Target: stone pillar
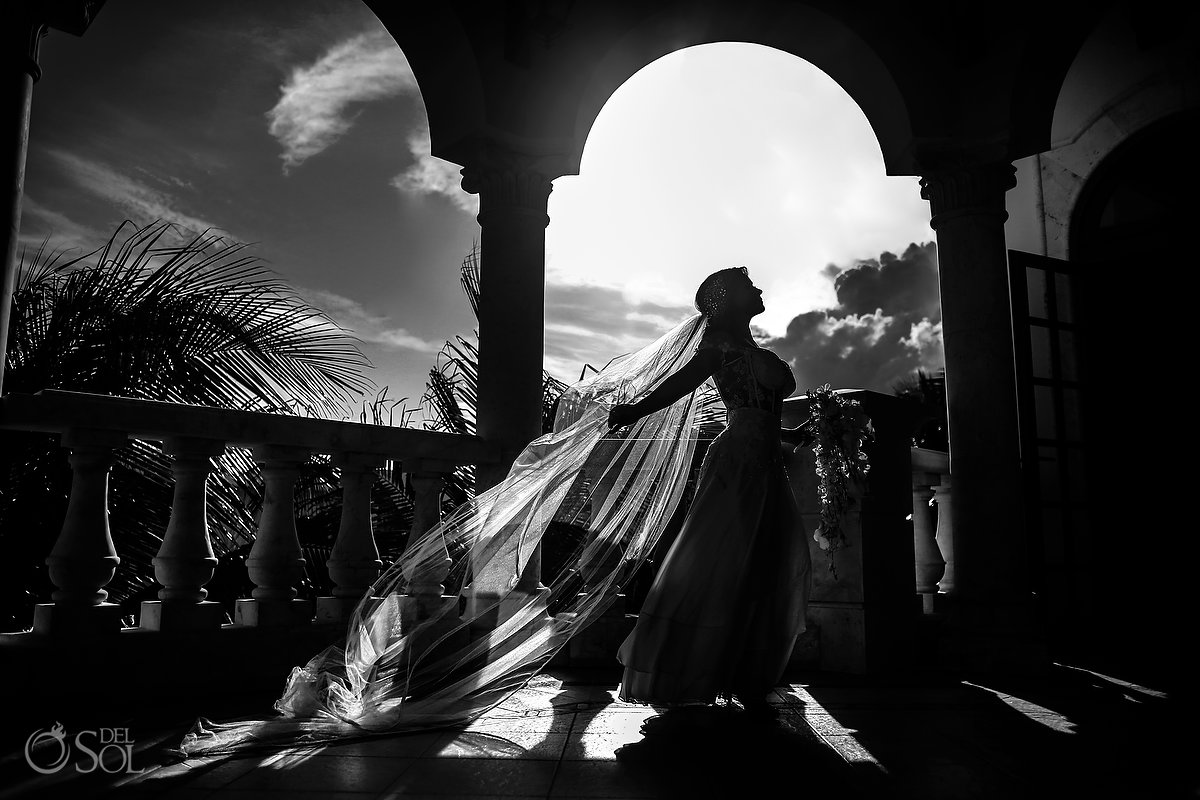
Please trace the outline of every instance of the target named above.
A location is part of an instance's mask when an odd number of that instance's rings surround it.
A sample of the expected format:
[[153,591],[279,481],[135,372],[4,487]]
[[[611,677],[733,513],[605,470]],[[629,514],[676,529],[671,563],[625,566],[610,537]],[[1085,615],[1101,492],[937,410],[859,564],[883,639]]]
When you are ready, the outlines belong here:
[[255,541],[246,562],[249,575],[256,588],[252,590],[252,599],[238,599],[235,608],[235,624],[274,627],[309,623],[311,615],[308,602],[297,597],[296,586],[302,577],[304,564],[294,517],[294,485],[301,466],[308,458],[308,452],[301,448],[272,445],[256,445],[253,449],[254,460],[261,465],[265,484],[264,501]]
[[933,516],[930,505],[933,494],[929,484],[917,479],[919,474],[914,476],[914,484],[912,490],[912,517],[914,540],[916,591],[921,594],[929,594],[937,591],[937,581],[941,578],[945,565],[936,543]]
[[955,555],[954,518],[952,494],[952,476],[945,475],[937,486],[933,487],[933,500],[937,507],[937,524],[935,541],[945,566],[936,588],[941,594],[952,595],[957,592],[955,569]]
[[[498,464],[480,464],[476,471],[476,492],[482,492],[502,482],[516,457],[528,443],[542,434],[545,252],[545,229],[549,222],[547,211],[552,179],[562,172],[554,167],[552,158],[521,153],[489,142],[479,147],[474,162],[463,169],[463,189],[480,196],[480,275],[477,434],[501,447],[501,458]],[[542,552],[540,543],[526,565],[516,589],[526,594],[548,593],[540,581]],[[508,587],[475,586],[473,591],[489,596],[506,592]]]
[[956,549],[960,601],[956,610],[957,622],[977,640],[977,651],[970,656],[975,666],[988,667],[1023,657],[1011,644],[1013,637],[1024,639],[1032,621],[1017,417],[1014,352],[1004,224],[1006,219],[1005,192],[1015,185],[1013,165],[1001,162],[928,171],[921,179],[922,197],[931,202],[931,225],[937,237],[945,362],[951,470],[957,495],[951,510],[953,527],[964,534]]
[[11,312],[11,303],[16,275],[16,261],[29,130],[33,86],[40,76],[38,53],[40,40],[47,33],[47,27],[32,16],[32,9],[23,7],[17,10],[6,9],[6,40],[4,44],[9,59],[3,78],[2,112],[3,120],[0,124],[0,188],[6,199],[4,218],[0,223],[0,253],[3,257],[3,274],[0,286],[0,394],[3,390],[3,379]]
[[3,260],[0,282],[0,395],[3,391],[5,357],[10,320],[11,301],[16,275],[16,257],[20,222],[33,86],[42,74],[38,62],[40,42],[50,28],[82,36],[103,4],[103,0],[58,0],[54,2],[39,0],[7,0],[3,5],[3,24],[0,28],[0,43],[8,60],[0,82],[0,186],[7,204],[0,225],[0,256]]
[[489,144],[480,148],[477,158],[463,170],[462,189],[480,196],[480,275],[477,434],[501,446],[501,463],[478,466],[475,489],[481,492],[501,482],[518,453],[541,433],[544,316],[545,230],[549,220],[547,209],[551,183],[557,172],[541,159]]
[[333,461],[340,469],[343,492],[343,501],[340,525],[335,543],[326,565],[334,585],[332,596],[317,598],[316,616],[317,622],[343,622],[348,620],[355,607],[380,574],[383,566],[373,535],[370,500],[372,487],[376,478],[375,469],[384,462],[383,456],[361,453],[345,453],[335,455]]
[[61,444],[71,450],[69,460],[72,470],[72,480],[67,509],[61,532],[46,561],[51,581],[58,588],[52,594],[53,604],[40,604],[35,608],[34,628],[35,632],[59,634],[112,633],[121,630],[120,605],[106,602],[107,593],[104,588],[111,580],[120,561],[111,536],[107,505],[108,476],[114,458],[113,451],[127,442],[127,436],[120,431],[72,429],[63,434]]
[[224,442],[173,436],[163,442],[163,451],[174,458],[172,467],[175,482],[171,516],[161,547],[153,561],[156,580],[164,587],[158,591],[159,601],[142,602],[139,627],[148,630],[211,630],[219,628],[225,617],[221,604],[206,600],[207,590],[202,587],[212,578],[218,561],[212,549],[207,525],[206,498],[207,479],[213,468],[212,459],[224,453]]

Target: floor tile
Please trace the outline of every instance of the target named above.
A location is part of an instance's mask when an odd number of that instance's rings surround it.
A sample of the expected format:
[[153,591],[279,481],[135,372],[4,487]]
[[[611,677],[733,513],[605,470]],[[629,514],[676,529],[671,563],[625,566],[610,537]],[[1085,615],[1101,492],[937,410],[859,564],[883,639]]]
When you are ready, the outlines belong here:
[[411,758],[385,758],[362,756],[329,756],[305,754],[287,754],[274,762],[262,765],[233,781],[227,788],[234,790],[258,790],[314,792],[348,791],[353,792],[380,792],[393,783],[415,760]]
[[499,731],[550,733],[567,733],[571,728],[574,713],[543,713],[545,714],[525,715],[488,716],[475,720],[463,729],[471,731],[501,732]]
[[624,798],[655,797],[659,795],[659,783],[652,768],[630,766],[614,761],[564,761],[560,763],[549,797],[597,797]]
[[492,758],[556,760],[562,756],[568,733],[532,731],[461,731],[444,734],[433,743],[425,755],[431,758]]
[[590,733],[638,731],[646,721],[661,716],[660,712],[653,709],[638,709],[608,710],[577,713],[570,731],[574,733],[586,732]]
[[322,751],[322,755],[335,756],[341,755],[350,756],[391,757],[418,757],[424,755],[433,743],[441,739],[445,735],[445,731],[426,731],[424,732],[389,735],[325,746]]
[[536,795],[544,797],[549,791],[558,763],[554,761],[468,758],[424,758],[419,760],[388,786],[380,798],[406,797],[412,794],[451,795],[457,797],[468,795],[508,796],[518,795]]
[[597,732],[571,733],[561,758],[568,760],[616,760],[618,748],[643,740],[643,734],[636,729],[618,732]]

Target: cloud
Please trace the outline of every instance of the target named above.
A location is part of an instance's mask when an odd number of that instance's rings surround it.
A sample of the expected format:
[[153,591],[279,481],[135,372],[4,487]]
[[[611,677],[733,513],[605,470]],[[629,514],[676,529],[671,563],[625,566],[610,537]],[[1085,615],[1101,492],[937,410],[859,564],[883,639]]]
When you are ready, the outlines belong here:
[[422,339],[399,326],[393,326],[389,317],[371,313],[359,302],[323,289],[302,288],[296,290],[315,306],[325,311],[330,318],[365,342],[376,344],[391,350],[407,350],[425,353],[437,353],[445,342]]
[[47,242],[49,249],[90,251],[106,240],[107,236],[83,224],[77,222],[64,213],[44,206],[27,192],[22,199],[22,216],[19,242],[21,246],[30,250],[35,250]]
[[792,364],[801,391],[828,382],[836,388],[865,388],[891,394],[894,385],[919,369],[934,372],[944,365],[940,303],[937,280],[936,246],[930,242],[910,245],[901,256],[886,251],[877,259],[861,260],[847,267],[828,265],[822,274],[833,282],[839,303],[834,308],[813,310],[793,317],[784,336],[767,339],[762,343]]
[[613,358],[640,349],[695,312],[691,306],[669,306],[646,301],[631,301],[620,288],[583,284],[550,283],[546,285],[545,367],[551,374],[569,382],[578,380],[585,364],[600,369]]
[[410,133],[407,144],[415,163],[391,180],[392,185],[398,189],[413,194],[440,194],[446,196],[458,208],[473,215],[479,212],[479,197],[461,190],[460,166],[431,155],[431,141],[428,127],[422,127]]
[[355,120],[347,114],[352,105],[418,91],[415,77],[396,42],[384,31],[359,34],[335,45],[308,67],[296,67],[281,88],[282,96],[267,114],[270,134],[283,146],[282,158],[284,173],[325,150],[350,130]]
[[210,229],[228,234],[226,229],[209,221],[177,210],[177,199],[128,176],[102,163],[60,149],[48,149],[47,154],[79,187],[116,206],[136,223],[143,225],[162,219],[177,224],[188,234],[198,234]]

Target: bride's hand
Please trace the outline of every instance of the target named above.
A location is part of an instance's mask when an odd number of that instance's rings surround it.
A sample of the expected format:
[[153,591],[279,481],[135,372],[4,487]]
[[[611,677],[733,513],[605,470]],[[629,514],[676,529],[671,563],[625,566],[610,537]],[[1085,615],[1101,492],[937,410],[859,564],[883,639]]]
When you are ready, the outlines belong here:
[[609,427],[613,429],[625,426],[637,421],[640,417],[633,404],[617,404],[612,407],[609,413],[608,421]]
[[795,428],[786,428],[782,429],[782,438],[784,442],[792,446],[794,450],[802,449],[812,445],[815,441],[815,438],[805,426],[799,426]]

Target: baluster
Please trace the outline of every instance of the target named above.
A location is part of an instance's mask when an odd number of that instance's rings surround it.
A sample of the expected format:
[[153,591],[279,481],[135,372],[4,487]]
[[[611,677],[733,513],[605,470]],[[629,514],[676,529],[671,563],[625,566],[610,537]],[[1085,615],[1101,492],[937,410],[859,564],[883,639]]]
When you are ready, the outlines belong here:
[[294,517],[294,486],[301,466],[309,456],[308,451],[301,448],[273,445],[257,445],[253,447],[254,460],[261,465],[265,483],[264,503],[254,544],[246,561],[249,576],[255,585],[251,599],[238,599],[235,610],[235,622],[245,625],[273,627],[307,623],[311,620],[310,603],[297,597],[296,586],[302,577],[304,564]]
[[163,452],[173,456],[174,492],[170,519],[161,547],[153,560],[155,579],[164,587],[158,591],[159,601],[144,601],[141,606],[140,628],[148,630],[211,630],[220,628],[225,614],[219,603],[206,600],[207,590],[203,588],[212,578],[218,561],[212,549],[208,528],[206,501],[207,479],[214,467],[212,459],[224,453],[225,445],[220,441],[187,437],[170,437],[163,440]]
[[[414,513],[405,556],[417,556],[415,568],[409,579],[407,594],[401,598],[401,613],[405,628],[411,630],[415,624],[436,618],[424,635],[430,640],[440,637],[459,624],[458,606],[459,598],[457,594],[447,594],[445,585],[452,561],[442,537],[436,537],[419,544],[418,540],[441,521],[441,492],[445,484],[445,476],[453,465],[430,460],[409,460],[404,465],[414,492]],[[464,629],[449,645],[463,644],[467,633]],[[420,553],[411,552],[413,547],[424,547]]]
[[384,462],[383,456],[361,453],[341,453],[334,456],[333,463],[340,468],[343,493],[343,501],[340,526],[330,557],[326,563],[333,585],[332,596],[317,598],[316,617],[318,622],[343,622],[349,619],[355,607],[379,575],[383,566],[373,535],[371,516],[371,489],[376,478],[375,469]]
[[937,581],[941,578],[945,565],[937,546],[933,518],[933,513],[930,502],[934,495],[931,484],[938,480],[938,475],[914,471],[912,493],[912,515],[914,542],[916,592],[922,595],[924,613],[932,612],[932,595],[938,591]]
[[109,472],[114,460],[114,450],[128,442],[123,432],[86,429],[70,429],[61,437],[61,444],[70,449],[69,461],[72,471],[72,479],[66,514],[60,534],[45,562],[48,566],[50,579],[57,588],[52,594],[53,604],[38,604],[35,610],[34,630],[39,633],[111,633],[121,630],[121,610],[118,604],[105,602],[108,594],[104,588],[111,580],[120,561],[113,542],[109,525],[107,498]]
[[951,476],[947,474],[942,476],[940,484],[933,487],[934,501],[937,505],[937,525],[936,542],[945,562],[945,571],[937,586],[942,594],[955,594],[957,590],[954,569],[954,531],[952,523],[952,503]]
[[[421,620],[437,611],[446,599],[444,582],[447,577],[452,562],[443,540],[439,537],[426,543],[426,549],[409,584],[409,596],[416,598]],[[408,542],[410,549],[418,539],[441,521],[441,491],[444,486],[445,476],[443,472],[433,471],[426,467],[420,471],[411,471],[409,478],[415,494],[413,520]],[[456,596],[449,599],[457,600]]]

